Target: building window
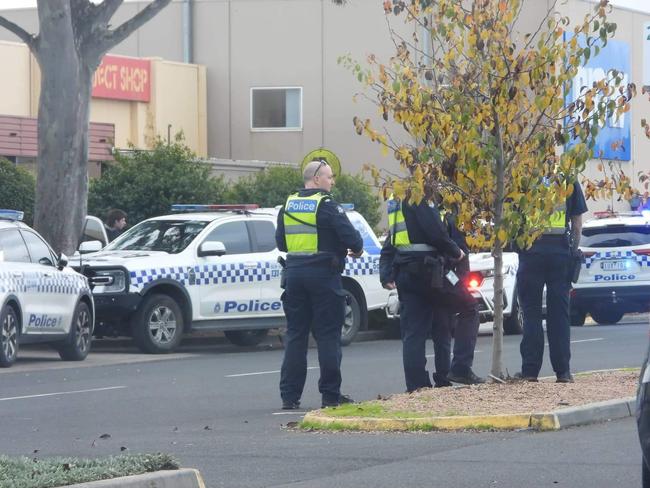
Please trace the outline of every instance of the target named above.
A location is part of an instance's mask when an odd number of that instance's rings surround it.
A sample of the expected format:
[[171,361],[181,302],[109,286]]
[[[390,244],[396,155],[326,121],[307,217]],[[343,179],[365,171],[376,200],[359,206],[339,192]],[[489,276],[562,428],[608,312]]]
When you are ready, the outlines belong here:
[[251,131],[298,131],[302,130],[302,87],[290,87],[266,88],[257,87],[251,89]]

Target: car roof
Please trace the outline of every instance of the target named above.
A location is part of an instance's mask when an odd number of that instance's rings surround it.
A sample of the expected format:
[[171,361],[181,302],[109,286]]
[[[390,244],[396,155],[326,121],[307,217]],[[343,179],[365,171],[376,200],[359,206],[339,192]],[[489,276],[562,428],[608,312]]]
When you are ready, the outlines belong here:
[[627,215],[629,216],[619,215],[620,216],[615,216],[603,218],[596,218],[585,222],[582,228],[591,228],[611,226],[617,225],[619,226],[623,225],[638,226],[650,225],[650,216],[638,215]]
[[0,229],[14,228],[29,229],[30,229],[30,227],[22,222],[21,221],[17,221],[6,219],[1,219],[0,217]]
[[193,221],[197,221],[195,220],[210,222],[223,219],[245,215],[248,216],[258,215],[263,216],[269,216],[276,217],[278,210],[271,208],[261,208],[244,212],[240,211],[228,211],[206,212],[182,212],[155,217],[147,220]]

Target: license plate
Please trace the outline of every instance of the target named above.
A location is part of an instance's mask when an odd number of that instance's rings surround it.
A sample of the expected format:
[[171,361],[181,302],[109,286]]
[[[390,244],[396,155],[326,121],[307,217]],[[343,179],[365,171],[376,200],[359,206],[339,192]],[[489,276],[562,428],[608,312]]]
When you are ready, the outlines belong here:
[[623,271],[627,269],[627,261],[609,261],[601,262],[601,269],[604,271]]

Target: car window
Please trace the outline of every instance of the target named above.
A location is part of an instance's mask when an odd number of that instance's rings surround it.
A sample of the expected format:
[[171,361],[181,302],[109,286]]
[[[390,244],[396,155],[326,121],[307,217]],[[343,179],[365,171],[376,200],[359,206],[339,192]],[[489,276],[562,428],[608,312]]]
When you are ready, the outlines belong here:
[[165,220],[152,220],[142,222],[125,232],[104,248],[108,251],[122,251],[126,250],[149,251],[162,251],[172,254],[176,254],[182,252],[207,225],[209,221]]
[[47,244],[38,236],[32,232],[22,231],[22,234],[26,244],[33,263],[54,265],[54,258]]
[[592,248],[605,247],[636,246],[650,244],[650,226],[642,225],[630,226],[632,225],[606,225],[608,226],[583,228],[580,244],[583,247],[594,247]]
[[262,221],[258,220],[259,221],[249,221],[249,225],[251,225],[253,229],[253,233],[255,237],[256,251],[259,252],[267,252],[272,251],[276,248],[275,235],[275,225],[271,222],[266,220]]
[[252,252],[249,236],[245,221],[237,221],[235,222],[228,222],[221,225],[214,229],[206,238],[204,242],[213,242],[218,241],[223,243],[226,249],[226,254],[243,254]]
[[6,230],[0,231],[0,262],[30,262],[30,257],[24,241],[17,229],[8,229]]

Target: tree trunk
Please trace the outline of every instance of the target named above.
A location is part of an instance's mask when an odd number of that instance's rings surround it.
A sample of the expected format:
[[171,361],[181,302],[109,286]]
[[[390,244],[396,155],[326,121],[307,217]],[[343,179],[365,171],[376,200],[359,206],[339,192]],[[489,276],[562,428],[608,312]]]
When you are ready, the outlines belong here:
[[41,17],[41,38],[35,54],[41,70],[41,87],[38,118],[38,170],[34,225],[57,252],[73,253],[77,246],[86,212],[88,180],[87,170],[89,109],[93,68],[87,66],[78,50],[70,20],[69,2],[54,0],[51,7],[38,10]]
[[495,177],[496,181],[495,200],[495,229],[497,233],[492,254],[494,261],[494,299],[493,303],[494,307],[493,337],[492,360],[491,374],[496,377],[500,378],[504,378],[503,367],[503,274],[503,247],[505,243],[500,240],[498,234],[501,225],[503,213],[503,202],[505,194],[505,161],[503,147],[503,141],[499,123],[499,119],[495,111],[493,114],[495,122],[497,143],[498,143],[498,152],[495,164]]

